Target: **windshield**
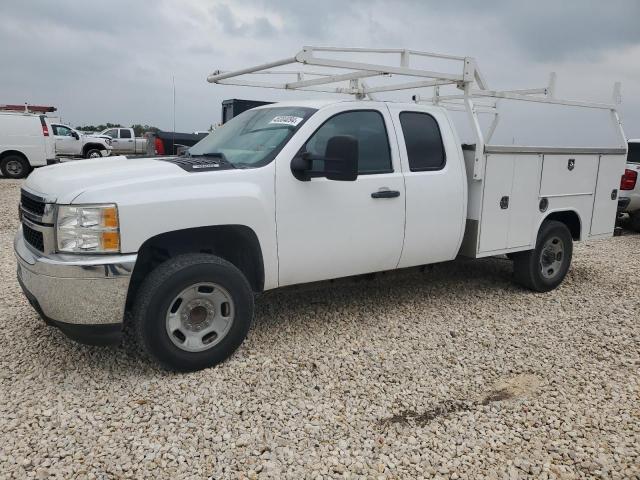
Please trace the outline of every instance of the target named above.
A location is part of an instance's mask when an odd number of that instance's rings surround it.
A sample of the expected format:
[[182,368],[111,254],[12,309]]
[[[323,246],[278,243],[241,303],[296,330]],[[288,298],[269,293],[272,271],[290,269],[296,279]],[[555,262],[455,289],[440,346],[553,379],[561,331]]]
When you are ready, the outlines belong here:
[[270,162],[299,128],[316,110],[311,108],[295,107],[273,107],[250,110],[243,113],[234,118],[193,146],[188,151],[191,156],[218,156],[237,167],[256,167],[264,165]]

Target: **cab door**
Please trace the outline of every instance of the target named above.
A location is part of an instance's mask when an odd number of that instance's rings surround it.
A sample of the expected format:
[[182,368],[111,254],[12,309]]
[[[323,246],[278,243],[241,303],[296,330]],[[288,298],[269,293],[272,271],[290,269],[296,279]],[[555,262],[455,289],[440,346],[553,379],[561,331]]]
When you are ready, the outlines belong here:
[[79,142],[72,134],[72,130],[64,125],[52,125],[52,129],[55,137],[55,145],[56,153],[60,155],[76,155],[80,153]]
[[442,109],[417,105],[407,105],[389,103],[388,107],[397,132],[406,188],[406,222],[404,246],[399,266],[400,268],[452,260],[457,256],[464,232],[466,218],[467,192],[461,147],[445,113]]
[[[389,134],[394,131],[389,114],[383,103],[367,102],[366,108],[359,102],[346,102],[321,109],[309,119],[278,157],[276,168],[276,215],[279,267],[279,282],[280,286],[335,278],[396,268],[402,251],[405,217],[405,190],[396,141]],[[291,172],[291,159],[305,151],[317,158],[324,156],[329,138],[348,134],[358,140],[358,178],[354,181],[336,181],[325,178],[312,178],[308,181],[298,180]]]
[[120,143],[119,134],[119,128],[115,128],[109,130],[104,133],[107,136],[111,137],[112,141],[112,151],[115,155],[115,153],[120,153],[125,150],[124,145]]

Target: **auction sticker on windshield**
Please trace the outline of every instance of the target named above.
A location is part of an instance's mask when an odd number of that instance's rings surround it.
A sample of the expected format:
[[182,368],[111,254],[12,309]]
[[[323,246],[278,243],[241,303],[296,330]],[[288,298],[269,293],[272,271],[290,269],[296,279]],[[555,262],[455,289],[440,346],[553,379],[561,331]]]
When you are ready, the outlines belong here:
[[273,124],[281,124],[286,125],[297,126],[303,119],[302,117],[292,116],[276,116],[268,123]]

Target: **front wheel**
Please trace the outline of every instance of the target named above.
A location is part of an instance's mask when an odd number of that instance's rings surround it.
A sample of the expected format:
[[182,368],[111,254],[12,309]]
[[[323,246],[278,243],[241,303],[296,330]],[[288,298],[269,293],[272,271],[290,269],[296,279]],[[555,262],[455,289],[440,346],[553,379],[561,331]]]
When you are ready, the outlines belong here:
[[99,149],[93,148],[89,148],[85,153],[85,158],[98,158],[102,157],[101,151]]
[[539,292],[546,292],[554,289],[562,283],[569,269],[572,257],[573,241],[570,231],[563,223],[556,221],[545,221],[541,226],[537,236],[536,249],[518,253],[513,255],[514,269],[514,277],[516,282],[532,290]]
[[146,279],[139,290],[134,308],[134,319],[138,341],[152,358],[168,369],[182,371],[194,371],[213,366],[227,359],[240,345],[248,333],[253,316],[254,298],[250,285],[242,273],[232,264],[216,256],[207,254],[188,254],[175,257],[158,266]]

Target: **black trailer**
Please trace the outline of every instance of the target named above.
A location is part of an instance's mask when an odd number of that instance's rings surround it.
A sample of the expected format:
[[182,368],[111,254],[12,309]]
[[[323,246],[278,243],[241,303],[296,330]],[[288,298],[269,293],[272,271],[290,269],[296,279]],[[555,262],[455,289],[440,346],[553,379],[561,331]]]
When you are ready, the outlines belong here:
[[237,99],[227,99],[222,102],[222,122],[223,124],[245,111],[256,107],[273,103],[271,102]]
[[150,132],[146,134],[147,138],[147,155],[173,155],[180,154],[186,148],[194,145],[208,135],[208,132],[196,133],[189,133],[171,132],[160,131],[156,132]]

